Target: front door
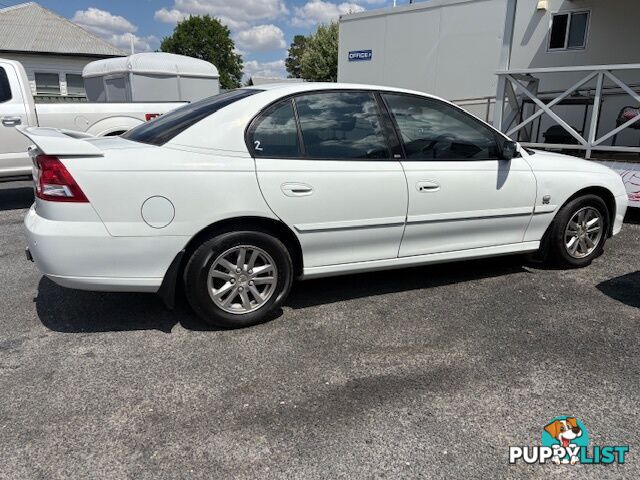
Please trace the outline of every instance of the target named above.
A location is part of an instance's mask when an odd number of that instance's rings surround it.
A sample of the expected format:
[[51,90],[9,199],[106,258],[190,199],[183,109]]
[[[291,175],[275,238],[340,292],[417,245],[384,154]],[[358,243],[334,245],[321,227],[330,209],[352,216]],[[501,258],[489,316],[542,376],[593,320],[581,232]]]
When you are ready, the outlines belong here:
[[522,157],[505,160],[501,158],[500,136],[488,126],[455,106],[430,98],[405,94],[387,93],[382,95],[388,108],[394,119],[404,147],[405,157],[402,163],[406,174],[409,191],[409,205],[406,228],[400,251],[400,257],[516,244],[521,243],[532,214],[536,196],[536,180],[530,167]]
[[26,103],[18,83],[18,78],[14,68],[11,64],[0,62],[0,170],[5,175],[23,175],[31,172],[31,161],[27,152],[29,140],[17,131],[15,127],[19,125],[27,125],[27,118]]
[[258,180],[265,199],[275,214],[293,229],[302,244],[305,268],[396,258],[403,233],[407,206],[407,184],[400,162],[391,158],[378,104],[373,94],[365,91],[329,91],[304,93],[282,101],[269,109],[253,122],[248,134],[256,161]]

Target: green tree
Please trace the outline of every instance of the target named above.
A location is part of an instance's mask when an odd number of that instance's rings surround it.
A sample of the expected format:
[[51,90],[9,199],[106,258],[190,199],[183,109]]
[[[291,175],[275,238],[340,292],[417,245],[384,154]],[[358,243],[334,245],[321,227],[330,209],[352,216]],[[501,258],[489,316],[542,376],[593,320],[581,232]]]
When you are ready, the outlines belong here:
[[303,35],[295,35],[288,51],[288,56],[285,61],[285,66],[290,78],[301,78],[301,59],[305,51],[309,39]]
[[303,79],[311,81],[329,81],[333,82],[337,81],[338,47],[338,23],[332,22],[327,25],[320,25],[316,31],[309,39],[301,60],[301,75]]
[[205,60],[215,65],[219,71],[221,87],[225,89],[238,88],[241,84],[243,65],[242,57],[235,52],[235,44],[231,38],[229,28],[222,24],[218,19],[206,16],[192,16],[178,23],[171,36],[164,38],[160,47],[160,51],[184,55]]

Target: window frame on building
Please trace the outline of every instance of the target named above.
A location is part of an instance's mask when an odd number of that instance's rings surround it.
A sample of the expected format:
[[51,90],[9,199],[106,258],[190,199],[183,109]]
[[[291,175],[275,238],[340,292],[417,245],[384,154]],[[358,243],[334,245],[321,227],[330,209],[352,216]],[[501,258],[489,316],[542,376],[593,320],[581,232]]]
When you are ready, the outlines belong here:
[[[62,91],[60,77],[60,72],[44,71],[34,71],[34,79],[35,91],[36,95],[43,95],[62,96]],[[58,88],[57,92],[48,92],[39,90],[38,85],[38,75],[45,75],[56,76],[58,80],[57,81]]]
[[[68,96],[81,97],[86,97],[86,91],[84,85],[84,81],[81,73],[65,72],[64,76],[66,84],[66,91]],[[78,77],[81,83],[81,91],[77,92],[71,92],[70,89],[69,77]]]
[[[587,9],[579,9],[581,10],[562,11],[554,13],[551,16],[550,25],[548,34],[547,47],[547,52],[562,52],[578,50],[585,50],[587,47],[590,30],[591,18],[591,10]],[[574,17],[579,15],[586,15],[586,22],[582,44],[571,46],[569,42],[571,34],[571,29],[574,19]],[[554,27],[555,22],[558,17],[567,17],[564,35],[564,40],[562,46],[553,46],[552,44]]]

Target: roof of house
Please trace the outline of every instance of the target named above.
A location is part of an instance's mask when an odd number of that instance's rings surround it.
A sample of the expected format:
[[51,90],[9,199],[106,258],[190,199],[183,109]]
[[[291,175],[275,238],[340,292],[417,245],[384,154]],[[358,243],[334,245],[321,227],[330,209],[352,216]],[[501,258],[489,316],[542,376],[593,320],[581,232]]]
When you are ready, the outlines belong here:
[[71,55],[81,55],[111,57],[127,55],[124,52],[80,27],[72,22],[46,9],[34,2],[28,2],[0,9],[0,51],[39,53],[53,53]]

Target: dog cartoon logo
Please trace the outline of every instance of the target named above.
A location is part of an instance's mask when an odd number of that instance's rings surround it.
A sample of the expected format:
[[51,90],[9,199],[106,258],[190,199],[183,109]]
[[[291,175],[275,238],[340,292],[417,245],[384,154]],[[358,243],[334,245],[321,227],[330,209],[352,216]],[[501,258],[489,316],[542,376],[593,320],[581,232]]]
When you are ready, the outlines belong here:
[[594,465],[624,464],[630,449],[629,444],[607,445],[597,445],[589,446],[589,434],[583,423],[574,416],[558,416],[547,422],[542,431],[542,445],[509,445],[509,464],[513,465],[519,462],[527,464],[545,464],[550,461],[557,465],[564,464],[571,468],[567,465]]
[[588,444],[588,432],[582,423],[574,417],[562,416],[555,418],[545,426],[542,436],[542,445],[554,448],[554,455],[551,460],[556,464],[569,464],[574,465],[579,462],[578,452],[580,451],[580,447],[586,447]]

